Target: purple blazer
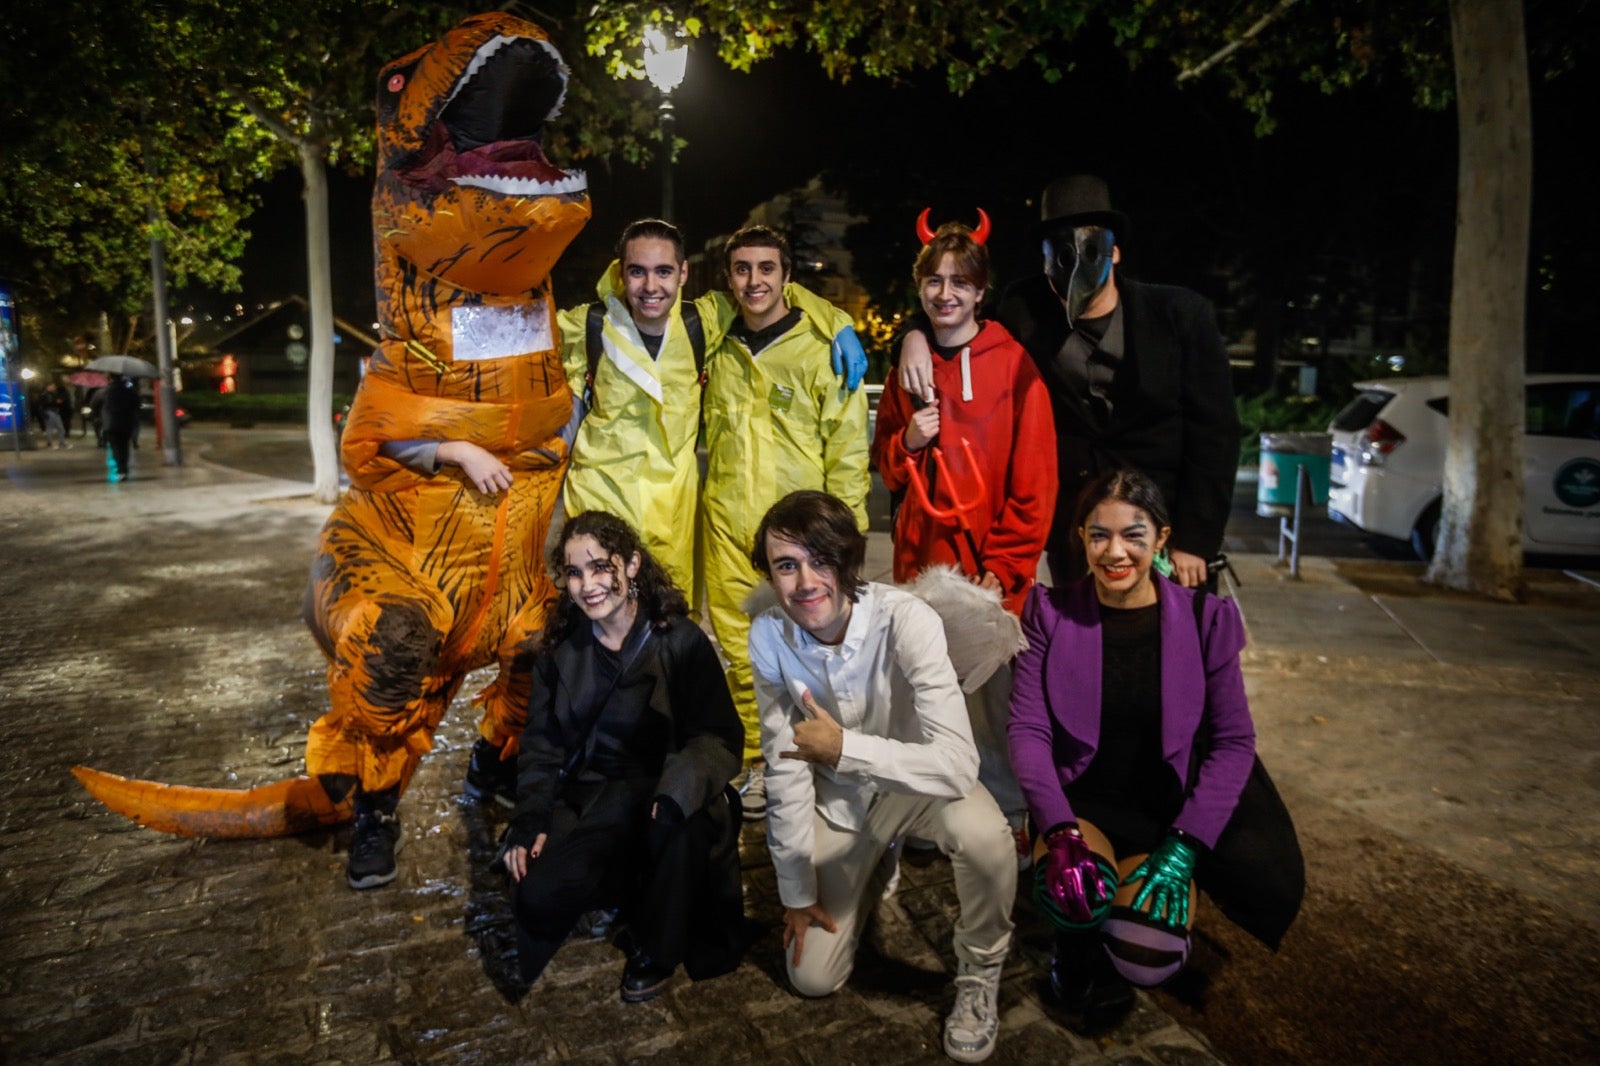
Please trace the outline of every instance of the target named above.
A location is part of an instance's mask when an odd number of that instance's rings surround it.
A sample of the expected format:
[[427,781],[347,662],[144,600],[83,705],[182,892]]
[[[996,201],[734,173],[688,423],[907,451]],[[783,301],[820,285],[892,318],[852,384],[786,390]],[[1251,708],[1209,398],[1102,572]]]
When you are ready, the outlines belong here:
[[[1060,589],[1035,586],[1024,607],[1021,624],[1029,646],[1015,661],[1008,737],[1013,768],[1037,825],[1043,830],[1075,818],[1063,789],[1086,769],[1097,750],[1102,709],[1102,657],[1100,613],[1092,576]],[[1210,596],[1203,602],[1204,656],[1194,620],[1193,592],[1155,574],[1160,610],[1162,756],[1181,782],[1186,782],[1194,739],[1204,720],[1211,728],[1211,748],[1173,824],[1211,848],[1229,821],[1253,765],[1255,738],[1238,657],[1246,641],[1240,616],[1233,602]]]

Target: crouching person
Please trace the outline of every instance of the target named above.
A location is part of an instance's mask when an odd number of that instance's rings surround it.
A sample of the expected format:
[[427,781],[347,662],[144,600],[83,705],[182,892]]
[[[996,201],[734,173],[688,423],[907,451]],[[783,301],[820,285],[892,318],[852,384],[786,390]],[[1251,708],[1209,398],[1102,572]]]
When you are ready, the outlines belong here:
[[1034,896],[1058,930],[1050,978],[1057,1003],[1092,1031],[1117,1022],[1134,1004],[1131,984],[1150,987],[1176,976],[1188,959],[1197,888],[1204,889],[1227,917],[1274,950],[1294,919],[1303,894],[1305,869],[1291,818],[1254,752],[1256,739],[1239,660],[1246,639],[1237,605],[1159,576],[1153,564],[1171,534],[1165,503],[1154,481],[1134,469],[1109,471],[1087,486],[1079,499],[1074,527],[1085,549],[1089,576],[1059,589],[1034,588],[1021,619],[1028,647],[1017,659],[1009,731],[1012,762],[1036,823],[1044,829]]
[[888,846],[908,833],[932,841],[951,859],[960,907],[953,940],[959,965],[955,1003],[944,1028],[945,1051],[957,1061],[979,1062],[991,1055],[997,1039],[999,978],[1013,930],[1010,914],[1016,883],[1015,849],[1006,820],[987,791],[977,784],[978,759],[962,693],[947,653],[940,617],[910,593],[860,579],[866,543],[848,506],[826,493],[800,490],[783,498],[767,512],[756,534],[752,562],[767,576],[780,604],[753,619],[750,640],[766,769],[769,844],[786,918],[783,936],[788,976],[796,990],[806,996],[828,996],[847,982],[867,912],[879,897],[874,875]]
[[520,967],[525,981],[536,979],[585,910],[620,906],[634,946],[620,986],[623,1000],[640,1003],[662,993],[680,962],[696,980],[731,971],[742,953],[742,907],[737,850],[738,804],[727,784],[740,767],[743,735],[716,652],[703,632],[687,618],[687,601],[625,522],[605,512],[586,512],[570,519],[552,556],[562,593],[535,662],[533,690],[518,762],[518,801],[502,854],[514,888]]

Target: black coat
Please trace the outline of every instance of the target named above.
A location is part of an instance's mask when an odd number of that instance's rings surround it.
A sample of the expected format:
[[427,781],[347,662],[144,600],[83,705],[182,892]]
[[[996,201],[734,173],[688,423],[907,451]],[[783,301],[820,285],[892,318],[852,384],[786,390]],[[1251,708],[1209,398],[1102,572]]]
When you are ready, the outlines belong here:
[[[655,794],[671,798],[685,816],[691,816],[716,798],[740,768],[744,731],[732,702],[719,658],[704,632],[687,618],[673,615],[664,629],[657,629],[617,682],[617,692],[648,687],[649,713],[663,715],[670,724],[670,740]],[[506,840],[525,845],[547,829],[560,784],[560,773],[570,754],[586,742],[589,722],[574,702],[586,704],[599,694],[584,695],[582,679],[592,674],[584,661],[597,652],[592,627],[581,620],[571,636],[553,651],[536,657],[527,724],[521,738],[518,765],[518,802]]]
[[1210,558],[1220,549],[1232,499],[1240,442],[1240,428],[1228,364],[1210,302],[1184,288],[1143,284],[1118,276],[1115,281],[1123,308],[1125,352],[1111,385],[1112,417],[1105,426],[1098,425],[1055,359],[1069,332],[1063,306],[1042,274],[1011,285],[1004,297],[997,317],[1032,355],[1050,391],[1055,418],[1060,486],[1048,550],[1064,558],[1080,555],[1072,530],[1077,497],[1084,486],[1105,470],[1128,464],[1143,471],[1159,485],[1168,504],[1172,527],[1171,548]]
[[130,380],[113,378],[110,384],[105,388],[102,415],[105,432],[112,437],[132,436],[138,419],[140,400],[137,384]]

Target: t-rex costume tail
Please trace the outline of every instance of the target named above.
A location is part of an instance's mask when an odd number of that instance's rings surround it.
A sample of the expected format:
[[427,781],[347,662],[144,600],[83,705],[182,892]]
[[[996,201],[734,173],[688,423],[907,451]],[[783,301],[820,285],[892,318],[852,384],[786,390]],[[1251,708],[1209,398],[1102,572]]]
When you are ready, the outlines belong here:
[[[555,592],[538,558],[567,464],[573,401],[562,366],[548,274],[590,215],[585,177],[550,166],[538,145],[543,123],[558,113],[568,73],[543,29],[501,12],[468,18],[442,39],[384,67],[378,83],[378,168],[373,203],[378,314],[383,340],[356,398],[341,444],[351,487],[323,528],[305,600],[305,619],[327,656],[331,709],[311,727],[305,754],[309,776],[245,791],[181,788],[75,767],[74,774],[107,806],[154,829],[210,837],[253,837],[292,833],[349,819],[354,791],[403,791],[466,672],[499,660],[499,677],[476,698],[485,709],[480,734],[509,754],[520,733],[531,680],[526,656]],[[424,475],[383,454],[385,442],[468,440],[497,455],[514,473],[509,491],[483,496],[454,467]]]

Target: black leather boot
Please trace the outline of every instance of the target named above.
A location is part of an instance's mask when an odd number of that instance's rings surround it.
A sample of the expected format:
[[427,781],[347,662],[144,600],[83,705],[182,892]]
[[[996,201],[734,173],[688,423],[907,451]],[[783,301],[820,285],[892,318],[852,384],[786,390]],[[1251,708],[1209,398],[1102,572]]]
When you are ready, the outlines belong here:
[[1100,1031],[1115,1025],[1128,1014],[1134,1003],[1134,990],[1115,969],[1102,947],[1099,931],[1058,932],[1049,977],[1050,988],[1056,1005],[1077,1023],[1076,1027],[1083,1031]]
[[481,804],[492,802],[509,809],[516,806],[517,768],[515,759],[503,759],[498,748],[480,737],[473,746],[464,785],[464,792],[468,797]]
[[632,955],[626,964],[620,988],[621,999],[626,1002],[634,1003],[643,1002],[656,998],[665,991],[676,969],[658,964],[646,953],[639,951]]

